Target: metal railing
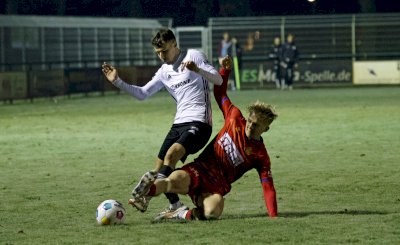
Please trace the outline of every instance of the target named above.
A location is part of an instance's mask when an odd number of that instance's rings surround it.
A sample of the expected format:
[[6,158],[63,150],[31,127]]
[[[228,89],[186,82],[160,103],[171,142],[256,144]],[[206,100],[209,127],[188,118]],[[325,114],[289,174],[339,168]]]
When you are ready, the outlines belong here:
[[[69,67],[97,67],[104,61],[116,61],[123,66],[158,64],[158,59],[153,53],[150,40],[156,30],[163,26],[172,27],[172,19],[164,19],[100,18],[74,17],[6,16],[0,14],[0,72],[30,69],[53,69]],[[267,59],[270,47],[275,36],[283,38],[289,33],[293,33],[300,52],[300,59],[305,60],[349,59],[354,60],[395,60],[400,58],[400,13],[391,14],[360,14],[292,16],[237,17],[227,18],[210,18],[207,27],[200,27],[207,30],[206,40],[194,29],[193,33],[189,32],[182,33],[180,41],[181,47],[190,47],[194,42],[197,46],[201,44],[203,51],[207,53],[210,59],[215,60],[218,56],[218,48],[222,35],[226,31],[239,40],[243,50],[243,61],[261,61]],[[252,36],[257,30],[260,34],[260,38],[255,40]],[[181,27],[177,27],[175,31],[179,31]],[[250,40],[255,45],[249,45]]]
[[[218,46],[224,32],[228,32],[231,36],[236,37],[241,45],[247,59],[259,59],[262,57],[268,57],[269,49],[274,37],[279,36],[283,40],[288,33],[294,34],[297,47],[299,48],[301,59],[331,59],[347,57],[353,59],[358,59],[362,60],[369,59],[400,59],[400,53],[400,14],[398,13],[391,14],[321,15],[295,16],[280,16],[225,18],[210,18],[208,23],[210,42],[213,48],[209,54],[212,58],[218,56]],[[260,40],[254,40],[254,47],[251,49],[247,48],[247,41],[255,31],[260,32]]]
[[[6,71],[10,68],[18,68],[23,69],[27,67],[41,65],[41,69],[46,69],[50,66],[56,68],[63,68],[70,65],[80,67],[89,66],[97,66],[99,62],[110,60],[126,61],[124,65],[139,64],[144,65],[151,61],[155,63],[158,61],[151,48],[151,38],[158,29],[165,26],[170,28],[172,24],[172,19],[145,19],[123,18],[100,18],[86,17],[24,16],[0,15],[0,71]],[[95,63],[90,64],[91,60]]]

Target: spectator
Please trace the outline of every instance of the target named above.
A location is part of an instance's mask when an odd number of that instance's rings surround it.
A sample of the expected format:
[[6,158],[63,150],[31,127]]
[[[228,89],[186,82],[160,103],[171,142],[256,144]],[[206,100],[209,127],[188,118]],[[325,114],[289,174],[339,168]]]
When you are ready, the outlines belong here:
[[[218,57],[220,65],[222,65],[221,63],[223,59],[227,56],[234,56],[238,57],[238,61],[240,60],[238,54],[238,46],[237,39],[235,38],[231,38],[228,32],[224,32],[222,40],[220,41],[219,50],[219,57]],[[229,81],[232,90],[236,90],[235,82],[236,83],[235,75],[233,75],[233,79],[230,79]],[[241,50],[239,48],[239,56]]]
[[295,44],[294,39],[294,35],[292,34],[288,34],[285,44],[283,44],[282,49],[282,59],[280,63],[282,75],[284,76],[284,81],[286,82],[282,84],[281,87],[282,90],[286,88],[286,87],[290,90],[294,89],[293,88],[293,84],[294,70],[298,68],[298,58],[299,56],[297,47]]
[[244,51],[249,52],[253,50],[255,46],[255,42],[260,39],[260,34],[262,34],[258,31],[254,31],[256,32],[249,32],[247,35],[246,44],[244,50]]
[[219,62],[226,56],[231,54],[232,41],[228,32],[225,32],[224,31],[222,40],[220,41],[219,52]]
[[278,89],[281,87],[281,83],[285,82],[284,81],[283,78],[281,74],[280,63],[279,65],[282,55],[282,47],[280,37],[276,36],[273,41],[273,43],[270,48],[269,57],[269,59],[273,61],[273,66],[274,78],[277,90]]

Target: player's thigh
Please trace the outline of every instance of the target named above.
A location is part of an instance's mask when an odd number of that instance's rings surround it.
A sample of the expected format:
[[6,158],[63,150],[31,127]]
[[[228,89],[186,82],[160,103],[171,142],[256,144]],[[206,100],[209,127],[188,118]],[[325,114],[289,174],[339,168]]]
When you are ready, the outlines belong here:
[[171,146],[180,138],[180,134],[179,130],[175,127],[173,126],[168,133],[165,138],[159,152],[158,157],[160,160],[164,161],[166,155]]
[[170,182],[171,186],[170,188],[170,192],[181,194],[186,194],[189,192],[190,182],[191,181],[190,176],[186,171],[182,170],[174,170],[168,178]]
[[208,141],[211,135],[212,131],[212,129],[210,125],[203,123],[195,122],[186,127],[186,128],[182,129],[181,134],[178,140],[177,139],[177,143],[181,144],[186,150],[186,155],[193,154],[194,154],[204,147]]
[[202,204],[203,204],[204,216],[208,219],[216,219],[220,217],[223,211],[224,205],[224,199],[222,195],[218,194],[203,194],[202,199],[203,197]]

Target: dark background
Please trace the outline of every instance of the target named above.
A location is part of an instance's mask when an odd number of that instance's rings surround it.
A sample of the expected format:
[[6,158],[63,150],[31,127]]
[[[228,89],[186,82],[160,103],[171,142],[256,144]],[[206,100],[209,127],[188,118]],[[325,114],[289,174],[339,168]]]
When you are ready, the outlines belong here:
[[84,0],[80,1],[72,0],[0,0],[0,14],[31,15],[85,16],[124,17],[153,18],[174,18],[174,26],[201,25],[206,25],[209,17],[259,16],[278,15],[332,14],[353,13],[373,13],[396,12],[400,11],[400,3],[396,0],[316,0],[312,4],[306,0],[192,0],[190,1],[184,0]]

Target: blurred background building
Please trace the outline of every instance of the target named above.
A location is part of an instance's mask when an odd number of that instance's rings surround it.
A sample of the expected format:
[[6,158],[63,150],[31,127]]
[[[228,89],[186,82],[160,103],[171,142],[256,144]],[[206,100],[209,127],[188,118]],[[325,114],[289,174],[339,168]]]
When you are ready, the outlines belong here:
[[67,0],[4,0],[0,2],[0,14],[25,15],[46,15],[69,16],[93,16],[116,17],[159,18],[173,18],[175,26],[206,25],[209,17],[233,17],[277,15],[305,15],[314,14],[373,13],[396,12],[400,11],[400,7],[397,1],[387,0],[276,0],[272,1],[258,0],[194,0],[190,1],[180,0],[86,0],[79,1]]
[[[100,69],[101,63],[107,61],[127,71],[127,80],[148,81],[159,60],[153,52],[150,41],[154,33],[161,27],[167,27],[174,30],[181,48],[195,48],[203,50],[209,57],[212,62],[217,63],[219,43],[225,31],[237,39],[242,51],[241,60],[242,65],[240,73],[244,88],[267,88],[273,85],[272,61],[268,59],[269,48],[275,36],[280,36],[283,41],[288,33],[293,33],[300,52],[300,66],[295,75],[296,84],[316,85],[349,84],[354,83],[354,63],[364,61],[400,61],[400,14],[396,1],[380,0],[339,0],[335,1],[323,0],[287,0],[271,1],[253,0],[237,1],[219,0],[170,1],[150,0],[144,1],[110,0],[97,1],[93,0],[76,1],[60,0],[7,0],[0,3],[0,73],[0,85],[4,87],[0,94],[0,99],[10,97],[9,94],[19,93],[21,98],[45,95],[106,90]],[[25,72],[16,76],[11,72]],[[132,72],[140,67],[140,73]],[[49,83],[44,81],[53,81],[49,90]],[[389,65],[395,67],[397,63]],[[400,83],[400,77],[396,80]]]

